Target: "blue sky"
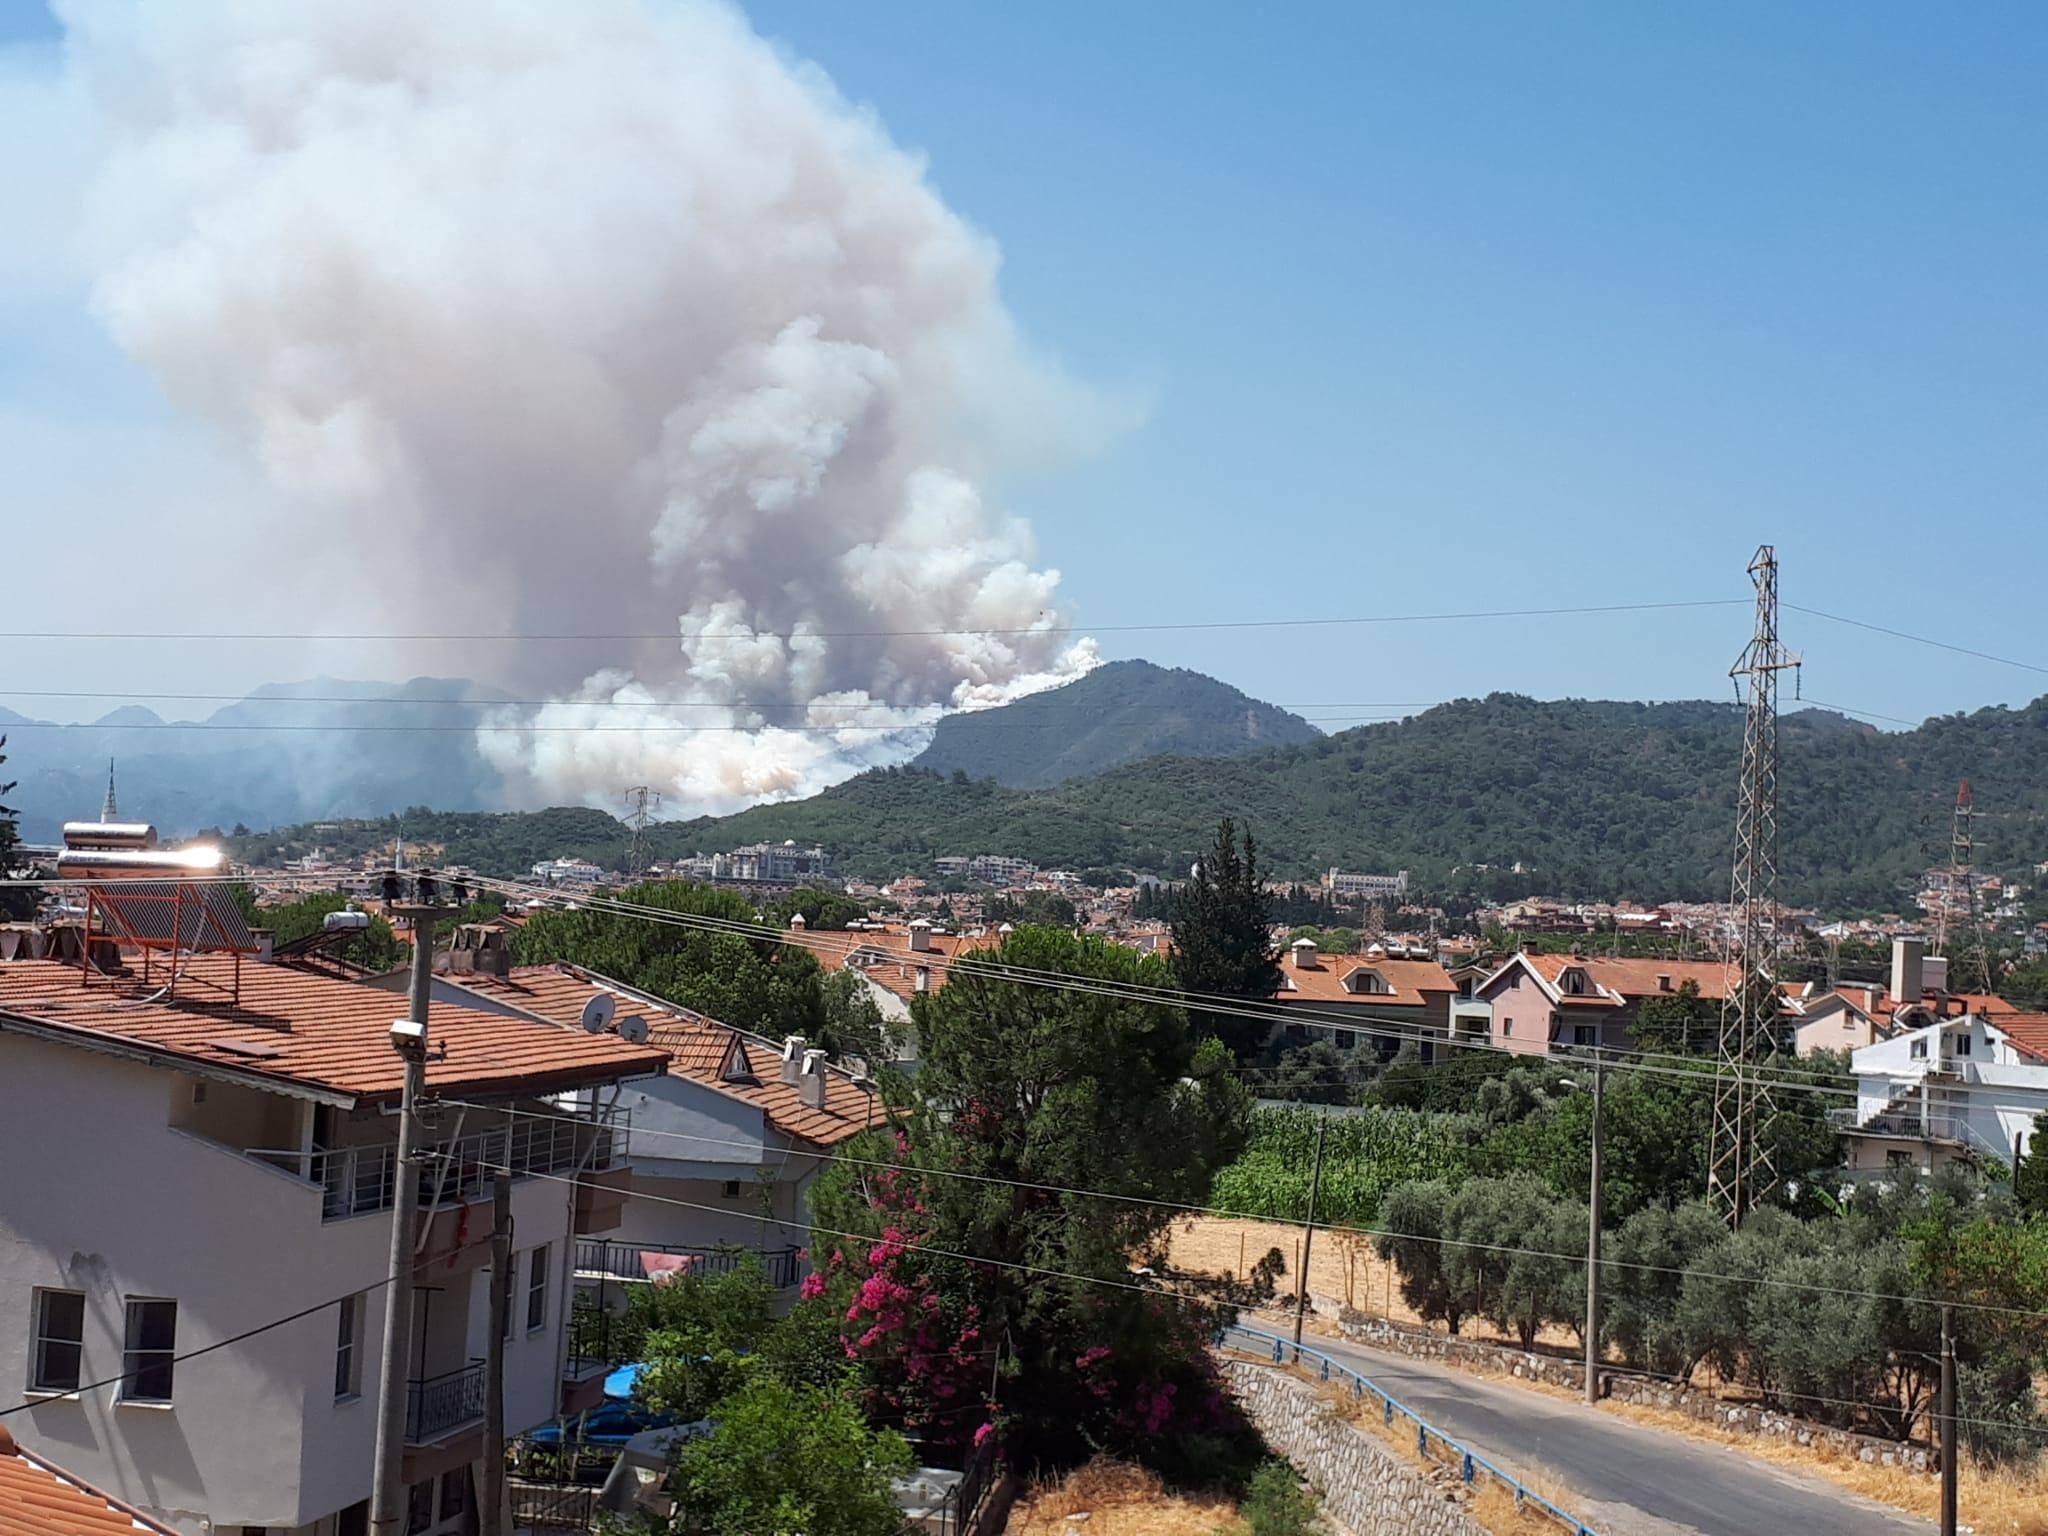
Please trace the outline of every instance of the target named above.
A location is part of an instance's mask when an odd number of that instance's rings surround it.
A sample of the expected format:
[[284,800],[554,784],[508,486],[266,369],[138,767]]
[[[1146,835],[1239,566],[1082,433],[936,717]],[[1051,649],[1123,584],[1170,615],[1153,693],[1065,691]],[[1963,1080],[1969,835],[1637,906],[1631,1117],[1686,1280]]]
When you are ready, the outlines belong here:
[[[2048,112],[2048,12],[2037,6],[1211,5],[764,0],[747,14],[925,154],[946,201],[1001,243],[1005,299],[1028,333],[1087,377],[1145,388],[1150,416],[1095,459],[1010,488],[1080,621],[1100,626],[1747,597],[1744,563],[1760,540],[1780,547],[1785,599],[2048,666],[2048,609],[2038,600],[2048,466]],[[1410,704],[1507,688],[1543,696],[1724,697],[1749,616],[1734,608],[1430,626],[1103,634],[1104,652],[1197,667],[1286,705]],[[1790,613],[1785,637],[1806,652],[1809,695],[1902,718],[2034,696],[2042,677]],[[60,400],[148,439],[167,414],[84,314],[55,306],[0,338],[0,404]],[[107,657],[54,646],[24,659],[86,687],[118,685]],[[176,663],[233,687],[289,667],[287,658],[213,654]],[[0,0],[0,41],[51,35],[40,6]]]

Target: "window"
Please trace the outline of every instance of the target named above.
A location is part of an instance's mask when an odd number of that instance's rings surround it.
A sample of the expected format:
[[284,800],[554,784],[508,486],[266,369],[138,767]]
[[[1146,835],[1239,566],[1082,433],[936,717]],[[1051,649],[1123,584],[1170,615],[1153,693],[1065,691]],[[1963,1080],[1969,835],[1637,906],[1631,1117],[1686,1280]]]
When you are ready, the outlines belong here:
[[440,1520],[445,1523],[466,1515],[470,1501],[470,1471],[467,1465],[446,1471],[440,1479]]
[[431,1527],[434,1522],[435,1483],[431,1477],[410,1486],[408,1493],[406,1527],[407,1536],[417,1536]]
[[169,1404],[172,1400],[177,1304],[174,1300],[132,1299],[127,1304],[121,1401]]
[[1509,989],[1513,989],[1518,990],[1521,985],[1522,977],[1519,971],[1510,973],[1507,984]]
[[1514,1021],[1511,1017],[1503,1021],[1502,1031],[1504,1038],[1512,1038],[1514,1034]]
[[721,1191],[721,1198],[730,1200],[739,1198],[741,1186],[737,1179],[724,1181]]
[[1589,1025],[1574,1025],[1573,1030],[1573,1044],[1577,1047],[1593,1047],[1596,1043],[1596,1027]]
[[1888,1150],[1886,1154],[1886,1166],[1889,1171],[1908,1171],[1911,1167],[1910,1154],[1903,1150]]
[[526,1325],[529,1332],[542,1328],[546,1321],[548,1294],[548,1260],[551,1244],[542,1244],[530,1252],[527,1295]]
[[1928,1055],[1927,1040],[1923,1037],[1911,1041],[1910,1052],[1911,1059],[1918,1060],[1925,1060]]
[[30,1388],[41,1392],[73,1392],[81,1383],[84,1294],[68,1290],[36,1289],[33,1294],[33,1329]]
[[1970,1056],[1972,1049],[1972,1036],[1967,1033],[1961,1033],[1954,1038],[1954,1048],[1957,1055]]
[[335,1363],[334,1394],[337,1401],[356,1397],[360,1391],[360,1349],[362,1314],[362,1298],[358,1294],[342,1298],[337,1307],[338,1321]]

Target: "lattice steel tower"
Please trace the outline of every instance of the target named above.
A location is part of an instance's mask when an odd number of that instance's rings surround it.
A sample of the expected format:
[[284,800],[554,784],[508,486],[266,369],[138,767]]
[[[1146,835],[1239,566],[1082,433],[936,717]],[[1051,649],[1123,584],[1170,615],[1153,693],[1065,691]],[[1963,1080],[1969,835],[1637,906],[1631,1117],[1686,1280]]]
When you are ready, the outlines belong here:
[[645,784],[628,787],[625,791],[625,800],[629,809],[626,821],[633,831],[628,857],[628,874],[637,879],[644,871],[644,847],[645,831],[662,799],[661,792]]
[[1763,545],[1747,567],[1757,593],[1753,637],[1729,673],[1746,708],[1744,758],[1736,818],[1726,996],[1722,1010],[1708,1195],[1734,1226],[1777,1182],[1766,1134],[1772,1113],[1768,1084],[1757,1067],[1778,1050],[1776,988],[1768,976],[1775,956],[1777,931],[1778,729],[1777,702],[1778,673],[1799,667],[1800,658],[1782,645],[1778,630],[1778,568],[1773,545]]

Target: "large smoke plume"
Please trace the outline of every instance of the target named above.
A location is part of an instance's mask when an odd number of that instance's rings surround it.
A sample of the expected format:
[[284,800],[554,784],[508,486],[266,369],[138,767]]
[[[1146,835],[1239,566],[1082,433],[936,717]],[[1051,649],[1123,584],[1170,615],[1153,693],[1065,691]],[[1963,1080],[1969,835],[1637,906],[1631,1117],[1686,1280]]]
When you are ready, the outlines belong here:
[[[898,728],[1073,676],[1093,659],[1055,614],[1057,572],[1037,566],[1028,530],[990,503],[997,477],[1082,448],[1122,411],[1032,354],[998,298],[995,247],[953,214],[875,120],[709,0],[171,0],[139,4],[63,3],[69,64],[94,119],[89,253],[105,323],[171,396],[245,442],[278,495],[264,514],[281,581],[314,571],[329,628],[360,627],[366,613],[409,633],[605,636],[408,654],[560,702],[480,731],[484,751],[536,793],[615,802],[621,785],[647,779],[703,810],[812,789],[906,748]],[[353,559],[358,577],[338,583],[332,562]]]

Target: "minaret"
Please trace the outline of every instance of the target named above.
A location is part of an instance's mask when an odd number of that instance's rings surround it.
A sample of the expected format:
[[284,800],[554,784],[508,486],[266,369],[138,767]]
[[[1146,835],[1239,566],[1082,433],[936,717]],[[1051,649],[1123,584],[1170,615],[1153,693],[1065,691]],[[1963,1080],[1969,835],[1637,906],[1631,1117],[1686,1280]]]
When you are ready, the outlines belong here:
[[106,793],[99,819],[102,824],[109,824],[118,821],[118,811],[114,775],[114,760],[110,756]]

